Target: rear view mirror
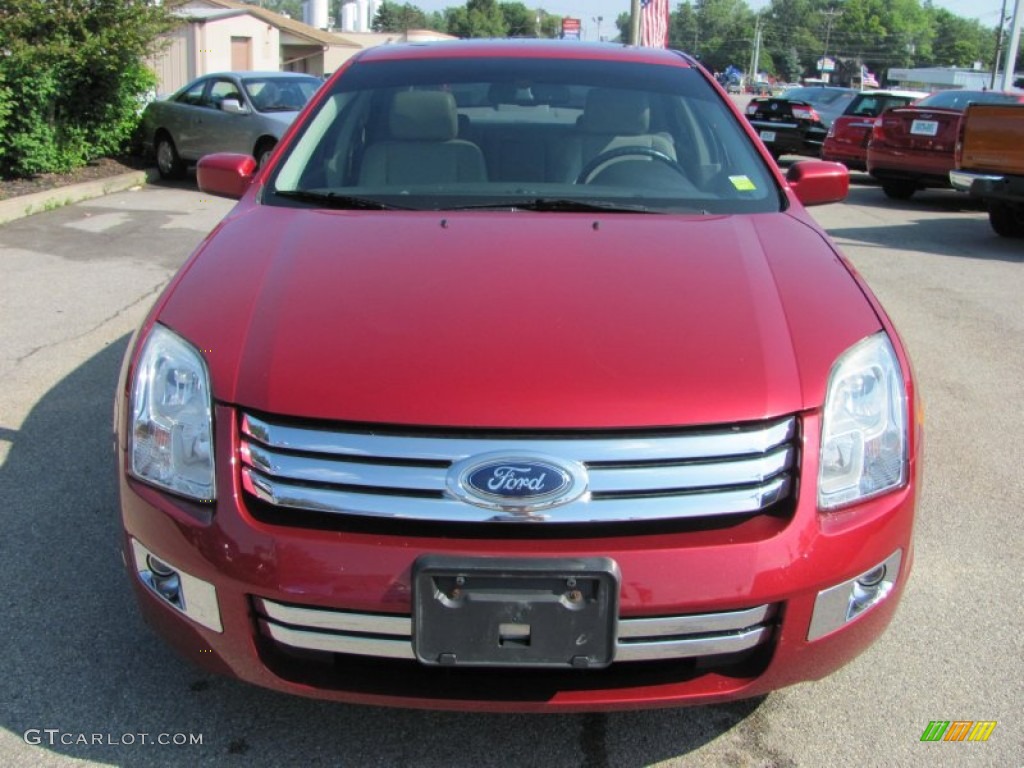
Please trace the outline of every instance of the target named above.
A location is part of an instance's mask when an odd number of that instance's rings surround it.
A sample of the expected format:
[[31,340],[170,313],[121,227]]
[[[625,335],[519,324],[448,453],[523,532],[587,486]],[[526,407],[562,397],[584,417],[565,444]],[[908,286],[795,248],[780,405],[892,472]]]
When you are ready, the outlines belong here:
[[216,153],[200,158],[197,167],[197,183],[200,191],[236,199],[242,197],[248,188],[256,172],[256,161],[252,156],[238,153]]
[[237,99],[233,98],[227,98],[220,102],[220,110],[230,114],[248,114],[249,110]]
[[803,205],[808,206],[838,202],[842,201],[847,196],[849,188],[849,173],[846,167],[839,163],[816,160],[808,160],[795,162],[787,172],[786,179],[790,187]]

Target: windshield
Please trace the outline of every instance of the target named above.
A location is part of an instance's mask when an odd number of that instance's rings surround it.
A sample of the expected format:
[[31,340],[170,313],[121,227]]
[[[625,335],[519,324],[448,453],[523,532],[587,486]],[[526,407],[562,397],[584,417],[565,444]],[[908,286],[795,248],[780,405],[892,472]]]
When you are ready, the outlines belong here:
[[750,212],[779,210],[782,195],[766,164],[723,100],[698,72],[684,67],[562,58],[417,58],[353,63],[330,88],[271,177],[263,201],[268,204],[356,208],[389,207],[418,210],[515,209],[554,211],[693,212]]
[[829,105],[840,100],[849,100],[856,94],[852,91],[819,87],[798,87],[786,90],[782,95],[786,100],[803,101],[817,105]]
[[943,108],[964,111],[969,103],[1016,103],[1018,99],[1014,95],[990,91],[973,91],[951,90],[934,93],[913,105],[920,108]]
[[280,112],[301,110],[321,85],[321,80],[311,77],[248,77],[242,81],[250,100],[258,112]]
[[913,101],[913,97],[901,95],[872,93],[862,93],[855,97],[845,111],[845,115],[868,117],[876,117],[887,109],[906,105]]

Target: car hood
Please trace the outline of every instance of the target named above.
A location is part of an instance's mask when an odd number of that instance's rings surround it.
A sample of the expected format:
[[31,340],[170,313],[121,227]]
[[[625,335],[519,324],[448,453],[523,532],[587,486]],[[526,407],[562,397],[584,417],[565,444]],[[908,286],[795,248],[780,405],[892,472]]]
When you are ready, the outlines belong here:
[[697,217],[489,212],[454,213],[352,212],[254,206],[230,216],[207,240],[167,295],[157,319],[189,339],[207,357],[215,399],[250,409],[299,417],[394,424],[512,428],[595,428],[682,425],[756,420],[820,406],[830,368],[841,351],[882,326],[858,284],[819,232],[790,214]]

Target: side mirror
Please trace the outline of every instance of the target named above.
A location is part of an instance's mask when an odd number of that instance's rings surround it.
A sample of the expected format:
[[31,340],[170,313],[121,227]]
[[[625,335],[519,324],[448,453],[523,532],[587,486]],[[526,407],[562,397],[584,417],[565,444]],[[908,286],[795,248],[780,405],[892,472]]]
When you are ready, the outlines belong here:
[[808,160],[795,162],[788,170],[786,177],[789,186],[803,205],[808,206],[839,202],[846,198],[849,188],[849,173],[846,167],[840,163],[817,160]]
[[220,102],[220,110],[230,114],[249,114],[249,110],[236,98],[226,98]]
[[256,172],[256,161],[252,156],[238,153],[217,153],[201,157],[197,166],[197,184],[201,191],[221,196],[237,199],[243,196],[251,183]]

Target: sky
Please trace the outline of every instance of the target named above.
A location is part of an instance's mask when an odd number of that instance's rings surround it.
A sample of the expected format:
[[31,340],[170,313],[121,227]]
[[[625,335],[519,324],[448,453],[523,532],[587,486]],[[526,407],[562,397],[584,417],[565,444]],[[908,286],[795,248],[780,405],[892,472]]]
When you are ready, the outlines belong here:
[[[604,18],[600,24],[600,34],[606,37],[616,35],[614,21],[620,13],[629,12],[631,0],[523,0],[527,7],[542,6],[548,13],[581,18],[585,40],[598,40],[598,17]],[[996,27],[1002,4],[1002,0],[933,0],[934,6],[946,9],[959,16],[976,19],[986,26]],[[415,5],[428,12],[464,4],[463,0],[409,0]],[[747,4],[755,11],[768,5],[770,0],[747,0]],[[1015,0],[1007,0],[1007,13],[1012,14]],[[670,0],[670,6],[674,8],[680,0]]]

